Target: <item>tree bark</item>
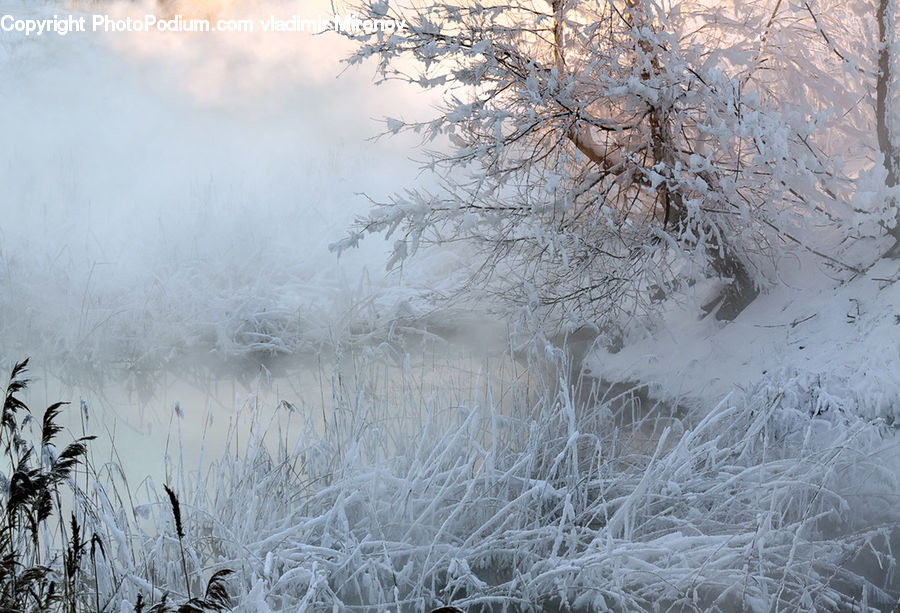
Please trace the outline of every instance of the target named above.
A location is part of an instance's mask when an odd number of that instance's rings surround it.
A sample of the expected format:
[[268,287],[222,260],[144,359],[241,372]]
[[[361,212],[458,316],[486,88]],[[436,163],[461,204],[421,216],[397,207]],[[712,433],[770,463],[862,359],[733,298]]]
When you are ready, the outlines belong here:
[[[893,42],[893,0],[878,0],[877,15],[879,48],[878,55],[878,77],[876,83],[876,131],[879,148],[883,156],[883,161],[887,174],[886,182],[888,187],[895,187],[898,183],[898,172],[900,172],[900,162],[897,149],[893,141],[890,127],[891,113],[891,82],[892,78],[891,61],[891,46]],[[897,212],[897,224],[888,232],[898,241],[888,254],[897,258],[900,243],[900,211]],[[896,207],[897,203],[892,201],[890,205]]]
[[716,298],[708,304],[703,306],[703,310],[708,313],[715,310],[715,319],[722,321],[732,321],[758,296],[759,291],[746,267],[742,262],[727,251],[721,256],[717,253],[712,255],[712,268],[721,278],[730,280],[726,286]]

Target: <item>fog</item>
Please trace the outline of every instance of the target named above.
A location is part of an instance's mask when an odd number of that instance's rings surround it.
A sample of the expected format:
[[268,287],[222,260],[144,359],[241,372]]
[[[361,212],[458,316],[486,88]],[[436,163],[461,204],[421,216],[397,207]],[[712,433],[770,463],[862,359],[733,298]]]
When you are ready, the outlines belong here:
[[[235,411],[262,389],[272,407],[283,398],[263,362],[310,359],[322,345],[367,320],[408,308],[417,291],[415,281],[385,272],[386,242],[370,240],[338,259],[327,247],[344,236],[355,216],[369,208],[367,197],[385,198],[416,178],[419,166],[410,158],[415,139],[400,137],[375,141],[385,116],[415,117],[432,102],[399,86],[373,86],[374,65],[348,69],[340,63],[347,50],[336,35],[289,34],[77,33],[28,37],[12,31],[0,35],[2,86],[0,125],[6,145],[0,155],[0,183],[3,187],[0,233],[0,351],[4,369],[31,355],[36,403],[84,399],[112,431],[118,428],[139,438],[153,431],[165,433],[176,400],[194,415],[189,432],[212,410]],[[209,6],[191,9],[215,15],[280,14],[319,15],[329,4],[299,2]],[[3,11],[18,16],[50,16],[60,6],[6,2]],[[115,17],[154,11],[155,4],[113,3],[101,7]]]
[[1,59],[4,79],[0,124],[5,140],[0,176],[4,188],[2,240],[4,307],[2,333],[4,360],[26,352],[57,357],[58,352],[99,352],[94,358],[116,360],[116,328],[125,334],[188,323],[191,318],[215,319],[225,296],[253,295],[261,307],[272,302],[284,307],[313,302],[319,297],[295,290],[316,277],[325,287],[343,277],[351,287],[369,262],[377,284],[383,275],[379,258],[384,246],[373,240],[338,263],[327,245],[344,236],[353,217],[368,207],[362,192],[381,198],[402,187],[417,174],[405,140],[368,141],[381,130],[376,118],[418,102],[395,89],[372,87],[370,69],[351,70],[338,80],[342,51],[330,39],[304,34],[276,39],[152,34],[77,34],[29,38],[5,32]]

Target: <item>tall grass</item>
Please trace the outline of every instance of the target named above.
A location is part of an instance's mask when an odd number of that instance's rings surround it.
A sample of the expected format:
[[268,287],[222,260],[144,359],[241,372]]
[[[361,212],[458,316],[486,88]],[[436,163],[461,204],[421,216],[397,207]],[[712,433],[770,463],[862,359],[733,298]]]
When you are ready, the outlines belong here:
[[[313,406],[303,410],[281,406],[281,418],[303,420],[302,435],[289,441],[275,425],[260,424],[191,481],[193,493],[180,511],[197,532],[187,550],[188,569],[225,566],[236,570],[237,611],[426,611],[452,605],[467,611],[866,611],[888,609],[897,601],[892,552],[897,540],[897,447],[879,425],[836,412],[822,415],[763,386],[726,399],[708,415],[697,415],[676,407],[648,404],[645,392],[629,387],[618,393],[574,390],[565,379],[566,367],[531,362],[527,377],[491,386],[488,376],[469,400],[429,393],[426,386],[406,385],[399,399],[372,392],[374,382],[360,377],[352,386],[337,371],[324,420]],[[148,559],[169,559],[163,579],[174,585],[180,572],[171,544],[158,539],[146,552]]]
[[[64,403],[56,403],[46,409],[40,424],[40,438],[36,441],[31,440],[30,427],[35,420],[20,395],[30,381],[26,377],[28,360],[14,364],[4,397],[0,422],[0,445],[4,456],[2,477],[3,491],[0,524],[0,609],[7,611],[74,611],[84,590],[79,568],[82,545],[75,510],[71,512],[72,531],[67,535],[63,518],[64,509],[60,491],[69,488],[75,489],[74,473],[85,456],[86,444],[92,437],[81,437],[57,451],[55,441],[61,429],[56,423]],[[60,565],[57,557],[60,544],[69,542],[69,547],[64,564]],[[58,520],[58,529],[52,525],[54,514]]]
[[[250,430],[233,431],[218,459],[194,473],[179,472],[160,490],[148,479],[134,487],[114,464],[90,465],[91,491],[81,491],[70,473],[46,485],[71,491],[75,513],[68,526],[59,520],[59,536],[36,549],[30,513],[47,525],[40,496],[30,498],[4,527],[22,570],[5,579],[16,610],[105,611],[379,611],[424,612],[446,606],[472,611],[888,611],[898,600],[892,552],[898,541],[897,448],[890,432],[847,411],[825,411],[772,383],[728,398],[707,415],[652,402],[644,389],[619,385],[584,389],[566,379],[572,370],[552,352],[537,346],[499,368],[455,369],[449,362],[405,360],[391,378],[373,353],[345,353],[331,377],[323,377],[323,406],[283,401],[269,412],[255,412]],[[82,448],[50,457],[37,474],[50,474],[65,458],[84,458]],[[41,437],[59,436],[52,410]],[[21,390],[19,369],[7,398]],[[9,485],[7,507],[18,489]]]
[[[59,424],[60,412],[67,403],[54,403],[46,409],[40,422],[39,438],[32,440],[30,433],[35,420],[21,396],[30,382],[26,377],[28,359],[13,366],[4,396],[0,421],[0,447],[3,451],[2,490],[0,503],[0,612],[44,612],[119,611],[130,584],[138,586],[135,611],[143,609],[145,576],[132,566],[121,564],[122,559],[134,558],[133,546],[141,540],[129,542],[121,530],[97,473],[87,462],[87,446],[94,436],[81,436],[57,451],[56,442],[63,430]],[[186,599],[176,610],[180,613],[197,613],[226,610],[230,601],[226,585],[229,568],[212,573],[202,598],[191,598],[189,590]],[[177,534],[179,542],[186,534],[177,513],[178,501],[174,493],[167,489],[177,520]],[[76,472],[83,469],[89,485],[93,476],[93,492],[79,487]],[[107,544],[118,540],[120,559],[110,558]],[[161,600],[149,610],[159,613],[168,610],[164,591]],[[115,514],[122,517],[121,508]],[[69,522],[63,521],[68,512]]]

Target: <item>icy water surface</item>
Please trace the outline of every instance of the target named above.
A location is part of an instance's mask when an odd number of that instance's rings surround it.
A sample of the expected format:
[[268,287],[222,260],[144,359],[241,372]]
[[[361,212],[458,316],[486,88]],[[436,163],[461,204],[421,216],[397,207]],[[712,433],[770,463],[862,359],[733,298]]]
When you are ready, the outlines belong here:
[[[72,403],[63,415],[71,437],[86,434],[98,436],[91,446],[94,466],[110,462],[121,466],[133,486],[148,476],[158,484],[204,469],[227,452],[242,451],[249,437],[264,431],[272,449],[280,444],[290,448],[321,436],[329,428],[381,428],[388,440],[405,430],[402,424],[421,424],[430,420],[452,419],[480,407],[504,416],[528,411],[528,388],[537,389],[538,376],[526,364],[496,345],[477,350],[439,341],[404,350],[387,343],[308,355],[250,367],[243,363],[240,370],[202,366],[137,374],[118,371],[102,383],[80,383],[77,373],[67,373],[64,381],[37,363],[30,373],[32,382],[26,398],[38,419],[47,405],[60,400]],[[399,439],[388,442],[386,448],[396,450],[405,443]]]
[[[108,457],[110,439],[129,474],[164,476],[163,457],[197,463],[204,438],[217,454],[231,422],[288,418],[329,405],[333,393],[358,395],[344,375],[342,384],[333,383],[335,369],[348,374],[353,368],[309,351],[341,335],[350,323],[393,316],[425,288],[433,289],[446,276],[440,269],[432,279],[408,275],[400,285],[383,270],[388,244],[374,240],[338,261],[328,245],[343,238],[354,218],[368,209],[367,195],[383,199],[415,179],[418,165],[408,159],[412,139],[370,140],[384,128],[378,119],[392,114],[412,117],[429,103],[391,87],[374,88],[368,67],[339,75],[348,48],[337,37],[134,33],[28,37],[0,32],[0,74],[5,85],[0,102],[0,125],[9,145],[0,156],[0,218],[0,362],[5,366],[32,355],[32,403],[37,414],[50,402],[70,399],[72,433],[82,433],[80,400],[86,403],[97,456]],[[229,369],[205,365],[208,351],[231,356],[242,344],[256,343],[284,358],[304,350],[304,358],[268,371],[249,360]],[[281,3],[204,3],[203,12],[254,10],[303,14],[329,10],[329,4],[305,2]],[[85,10],[78,4],[9,2],[3,10],[22,19]],[[121,18],[154,9],[155,3],[110,2],[96,8]]]

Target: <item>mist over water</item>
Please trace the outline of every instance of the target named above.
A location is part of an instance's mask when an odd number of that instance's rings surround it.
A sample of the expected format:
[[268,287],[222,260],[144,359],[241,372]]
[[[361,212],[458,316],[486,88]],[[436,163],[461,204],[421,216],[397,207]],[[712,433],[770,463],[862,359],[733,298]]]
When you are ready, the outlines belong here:
[[236,305],[231,298],[257,302],[253,308],[292,307],[328,300],[304,285],[322,288],[357,284],[365,264],[373,264],[370,280],[381,283],[383,244],[371,241],[339,262],[327,249],[367,205],[360,191],[383,197],[416,174],[400,141],[367,142],[380,129],[373,119],[394,103],[393,94],[366,87],[369,75],[354,71],[335,82],[341,51],[323,39],[315,66],[300,49],[319,43],[311,35],[296,39],[297,55],[271,52],[236,38],[78,35],[26,39],[12,32],[3,36],[2,70],[5,74],[0,123],[8,145],[0,155],[0,181],[4,187],[1,243],[4,293],[3,350],[6,361],[21,353],[100,352],[99,359],[123,359],[115,345],[136,340],[117,337],[117,330],[150,333],[160,325],[174,327],[194,319],[212,325]]
[[[373,87],[373,66],[347,70],[338,80],[346,48],[336,36],[237,34],[76,34],[26,38],[16,32],[0,34],[0,127],[7,145],[0,154],[0,183],[3,187],[0,232],[0,357],[4,370],[27,355],[32,357],[35,403],[82,399],[128,449],[128,440],[166,432],[176,401],[189,416],[184,429],[195,439],[205,421],[232,416],[250,401],[278,405],[288,385],[330,386],[322,372],[307,374],[322,348],[378,319],[411,309],[416,295],[445,276],[442,269],[398,279],[383,271],[388,243],[371,239],[338,260],[327,246],[343,237],[354,217],[369,208],[364,193],[382,199],[417,178],[417,164],[409,159],[413,139],[370,140],[383,129],[376,120],[386,115],[411,117],[430,102],[398,87]],[[20,16],[45,16],[78,8],[12,2],[3,11]],[[254,4],[252,11],[315,13],[328,7],[312,3]],[[102,7],[114,15],[151,12],[156,4],[112,3]],[[240,13],[242,5],[212,8]],[[295,388],[291,403],[307,393]]]

